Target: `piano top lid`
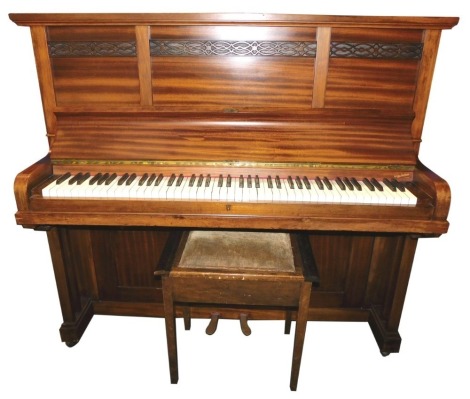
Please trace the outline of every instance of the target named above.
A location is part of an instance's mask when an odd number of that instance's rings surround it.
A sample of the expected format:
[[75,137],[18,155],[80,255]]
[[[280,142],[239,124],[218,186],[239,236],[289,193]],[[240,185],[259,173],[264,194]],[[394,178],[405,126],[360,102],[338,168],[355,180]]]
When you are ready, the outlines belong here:
[[414,17],[392,16],[347,16],[325,15],[281,14],[247,13],[75,13],[71,14],[65,13],[41,13],[35,14],[13,13],[8,15],[12,21],[21,26],[45,25],[50,26],[73,25],[122,25],[157,24],[161,25],[186,24],[195,24],[199,25],[216,23],[229,25],[236,24],[265,24],[273,26],[284,26],[307,25],[337,27],[390,28],[425,29],[450,29],[458,23],[459,17]]

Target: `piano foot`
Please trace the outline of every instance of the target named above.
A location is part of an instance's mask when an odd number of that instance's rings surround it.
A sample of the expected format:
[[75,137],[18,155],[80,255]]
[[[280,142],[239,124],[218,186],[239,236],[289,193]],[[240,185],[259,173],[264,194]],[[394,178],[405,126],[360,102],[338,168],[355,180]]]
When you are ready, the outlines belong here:
[[383,357],[386,357],[390,355],[390,352],[384,351],[382,351],[380,352]]
[[74,347],[79,341],[80,340],[72,340],[74,341],[69,341],[65,342],[65,345],[70,348]]

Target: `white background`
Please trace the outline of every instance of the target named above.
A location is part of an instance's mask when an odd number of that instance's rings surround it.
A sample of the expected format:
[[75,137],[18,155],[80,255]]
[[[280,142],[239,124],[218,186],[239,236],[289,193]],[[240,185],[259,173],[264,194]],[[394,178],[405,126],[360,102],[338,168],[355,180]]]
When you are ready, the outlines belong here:
[[[1,133],[0,225],[2,234],[0,254],[0,398],[112,397],[117,398],[195,397],[218,398],[231,394],[245,396],[330,398],[359,397],[363,398],[426,397],[470,398],[468,360],[470,355],[468,339],[469,293],[470,282],[467,228],[469,221],[468,184],[469,90],[467,61],[470,34],[463,0],[392,1],[384,2],[362,0],[350,1],[255,1],[214,2],[204,1],[65,1],[2,0],[0,5],[1,53]],[[367,323],[309,323],[297,394],[289,392],[289,379],[293,336],[283,336],[283,322],[252,322],[252,336],[244,337],[235,321],[220,322],[218,332],[210,338],[204,334],[205,323],[195,321],[191,332],[186,332],[179,323],[180,382],[170,386],[163,319],[99,316],[93,319],[80,343],[71,349],[60,342],[58,330],[62,320],[45,233],[23,229],[15,224],[14,175],[47,154],[47,143],[29,30],[15,25],[7,17],[8,12],[251,12],[361,15],[460,16],[462,22],[452,30],[443,32],[420,153],[422,161],[450,183],[453,197],[449,219],[451,224],[449,232],[438,239],[420,239],[400,328],[403,341],[400,353],[382,359]]]

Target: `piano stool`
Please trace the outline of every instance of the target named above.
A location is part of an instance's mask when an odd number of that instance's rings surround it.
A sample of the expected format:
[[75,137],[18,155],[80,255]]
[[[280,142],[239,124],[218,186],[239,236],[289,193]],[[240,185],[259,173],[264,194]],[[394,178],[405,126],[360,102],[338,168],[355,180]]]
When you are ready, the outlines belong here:
[[290,385],[291,390],[296,391],[306,328],[312,284],[316,285],[320,282],[308,235],[271,232],[211,231],[195,230],[174,233],[169,239],[159,261],[154,275],[162,278],[164,309],[171,383],[176,384],[178,380],[178,370],[175,313],[175,305],[183,307],[184,324],[187,331],[190,327],[190,306],[216,308],[217,312],[207,310],[211,320],[206,331],[210,336],[215,332],[219,318],[224,318],[224,307],[242,307],[240,318],[242,332],[246,335],[252,333],[247,323],[250,316],[246,309],[255,308],[279,309],[286,312],[285,334],[289,333],[293,310],[297,312]]

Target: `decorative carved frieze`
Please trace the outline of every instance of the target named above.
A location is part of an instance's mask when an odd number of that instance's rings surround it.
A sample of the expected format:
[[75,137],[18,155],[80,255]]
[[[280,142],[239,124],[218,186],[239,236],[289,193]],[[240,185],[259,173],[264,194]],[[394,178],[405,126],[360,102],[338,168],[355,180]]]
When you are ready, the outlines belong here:
[[292,41],[235,41],[217,40],[213,41],[209,40],[150,40],[150,51],[152,56],[275,56],[298,57],[314,57],[316,54],[316,42]]
[[[150,40],[150,53],[152,57],[169,56],[272,56],[295,57],[316,57],[317,42],[297,41],[236,41],[214,40]],[[330,46],[330,58],[362,58],[385,59],[421,59],[423,43],[382,43],[348,42],[337,42],[333,41]],[[50,57],[125,57],[136,56],[136,42],[74,42],[48,42]]]
[[330,49],[330,57],[335,58],[362,58],[385,59],[420,59],[421,57],[423,47],[422,43],[388,43],[340,42],[331,42]]
[[76,41],[78,42],[48,42],[49,50],[50,57],[127,57],[136,56],[136,42],[82,42]]

